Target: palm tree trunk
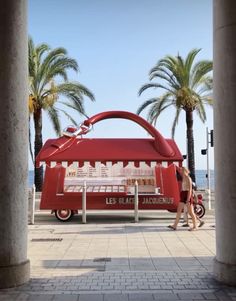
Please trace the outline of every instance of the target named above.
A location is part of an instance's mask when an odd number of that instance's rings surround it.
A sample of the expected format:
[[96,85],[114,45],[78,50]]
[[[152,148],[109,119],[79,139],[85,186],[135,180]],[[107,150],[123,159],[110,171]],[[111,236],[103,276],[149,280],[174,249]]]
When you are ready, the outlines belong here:
[[32,161],[33,165],[34,163],[34,159],[32,147],[31,140],[31,135],[30,120],[30,115],[29,117],[29,148],[30,154]]
[[190,175],[193,182],[196,183],[195,172],[195,162],[194,147],[193,128],[193,111],[186,111],[186,116],[187,134],[187,151],[188,163],[188,167],[190,171]]
[[34,113],[34,126],[35,130],[34,155],[35,160],[34,171],[34,180],[36,191],[42,191],[43,175],[43,167],[41,166],[40,168],[36,168],[36,157],[41,149],[43,144],[42,137],[42,111],[43,110],[39,109]]

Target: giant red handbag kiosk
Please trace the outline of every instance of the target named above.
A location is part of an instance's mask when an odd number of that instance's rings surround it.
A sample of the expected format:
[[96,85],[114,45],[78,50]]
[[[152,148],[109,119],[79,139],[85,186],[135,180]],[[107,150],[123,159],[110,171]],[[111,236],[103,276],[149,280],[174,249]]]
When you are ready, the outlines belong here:
[[[37,165],[46,164],[43,188],[40,205],[40,209],[49,209],[55,212],[57,217],[61,220],[68,220],[76,212],[82,209],[82,192],[84,183],[86,183],[86,209],[101,210],[121,210],[134,209],[134,184],[138,182],[139,200],[139,209],[143,210],[148,209],[164,209],[175,212],[179,201],[179,187],[176,175],[176,169],[181,166],[183,158],[174,140],[164,138],[154,127],[141,117],[132,113],[123,111],[111,111],[98,114],[84,121],[78,128],[68,127],[61,138],[49,139],[44,145],[36,159]],[[84,136],[96,122],[110,118],[128,119],[137,123],[145,129],[152,137],[139,139],[121,138],[122,139],[86,138]]]

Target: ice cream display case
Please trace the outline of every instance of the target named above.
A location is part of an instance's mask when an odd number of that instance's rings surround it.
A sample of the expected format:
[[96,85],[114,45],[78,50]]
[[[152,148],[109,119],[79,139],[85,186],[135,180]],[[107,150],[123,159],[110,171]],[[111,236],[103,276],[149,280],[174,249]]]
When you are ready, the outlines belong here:
[[[183,158],[174,140],[165,138],[150,124],[138,115],[123,111],[110,111],[100,113],[86,120],[78,127],[68,127],[60,138],[47,140],[36,159],[37,166],[46,165],[40,205],[40,209],[49,209],[55,212],[56,217],[63,221],[69,220],[74,214],[82,211],[82,196],[86,186],[86,210],[123,210],[134,209],[134,188],[138,186],[138,205],[140,210],[153,210],[164,209],[175,212],[179,201],[179,185],[176,175],[176,170],[182,166]],[[137,123],[150,134],[151,138],[86,138],[86,135],[97,122],[111,118],[127,119]]]

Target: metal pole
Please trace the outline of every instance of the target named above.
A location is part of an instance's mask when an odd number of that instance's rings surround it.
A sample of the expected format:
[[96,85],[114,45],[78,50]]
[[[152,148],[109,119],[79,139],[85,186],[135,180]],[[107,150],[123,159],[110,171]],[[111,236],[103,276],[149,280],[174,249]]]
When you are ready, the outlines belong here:
[[134,202],[134,208],[135,222],[137,223],[139,221],[138,208],[138,183],[139,182],[135,181],[135,187]]
[[210,180],[210,176],[209,159],[209,136],[208,127],[206,128],[207,146],[207,191],[208,205],[208,209],[211,210],[211,197]]
[[82,193],[82,223],[85,224],[86,224],[86,188],[87,190],[86,186],[86,182],[84,182]]

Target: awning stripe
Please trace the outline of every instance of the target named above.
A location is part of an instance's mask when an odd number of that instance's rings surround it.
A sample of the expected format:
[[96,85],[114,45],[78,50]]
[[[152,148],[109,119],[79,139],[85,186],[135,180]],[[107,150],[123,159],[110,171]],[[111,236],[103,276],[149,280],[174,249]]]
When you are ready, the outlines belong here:
[[152,168],[156,166],[158,164],[162,165],[163,167],[167,167],[172,164],[174,164],[177,166],[181,166],[181,163],[178,161],[161,161],[163,162],[155,161],[72,161],[69,162],[67,161],[58,162],[56,161],[47,162],[43,161],[39,161],[39,166],[45,165],[46,164],[51,168],[55,167],[57,164],[61,164],[65,169],[69,166],[74,167],[72,168],[77,168],[85,166],[85,167],[89,167],[89,166],[97,168],[102,164],[109,168],[116,164],[121,168],[123,168],[129,165],[129,167],[134,168],[146,168],[144,167],[149,166]]

